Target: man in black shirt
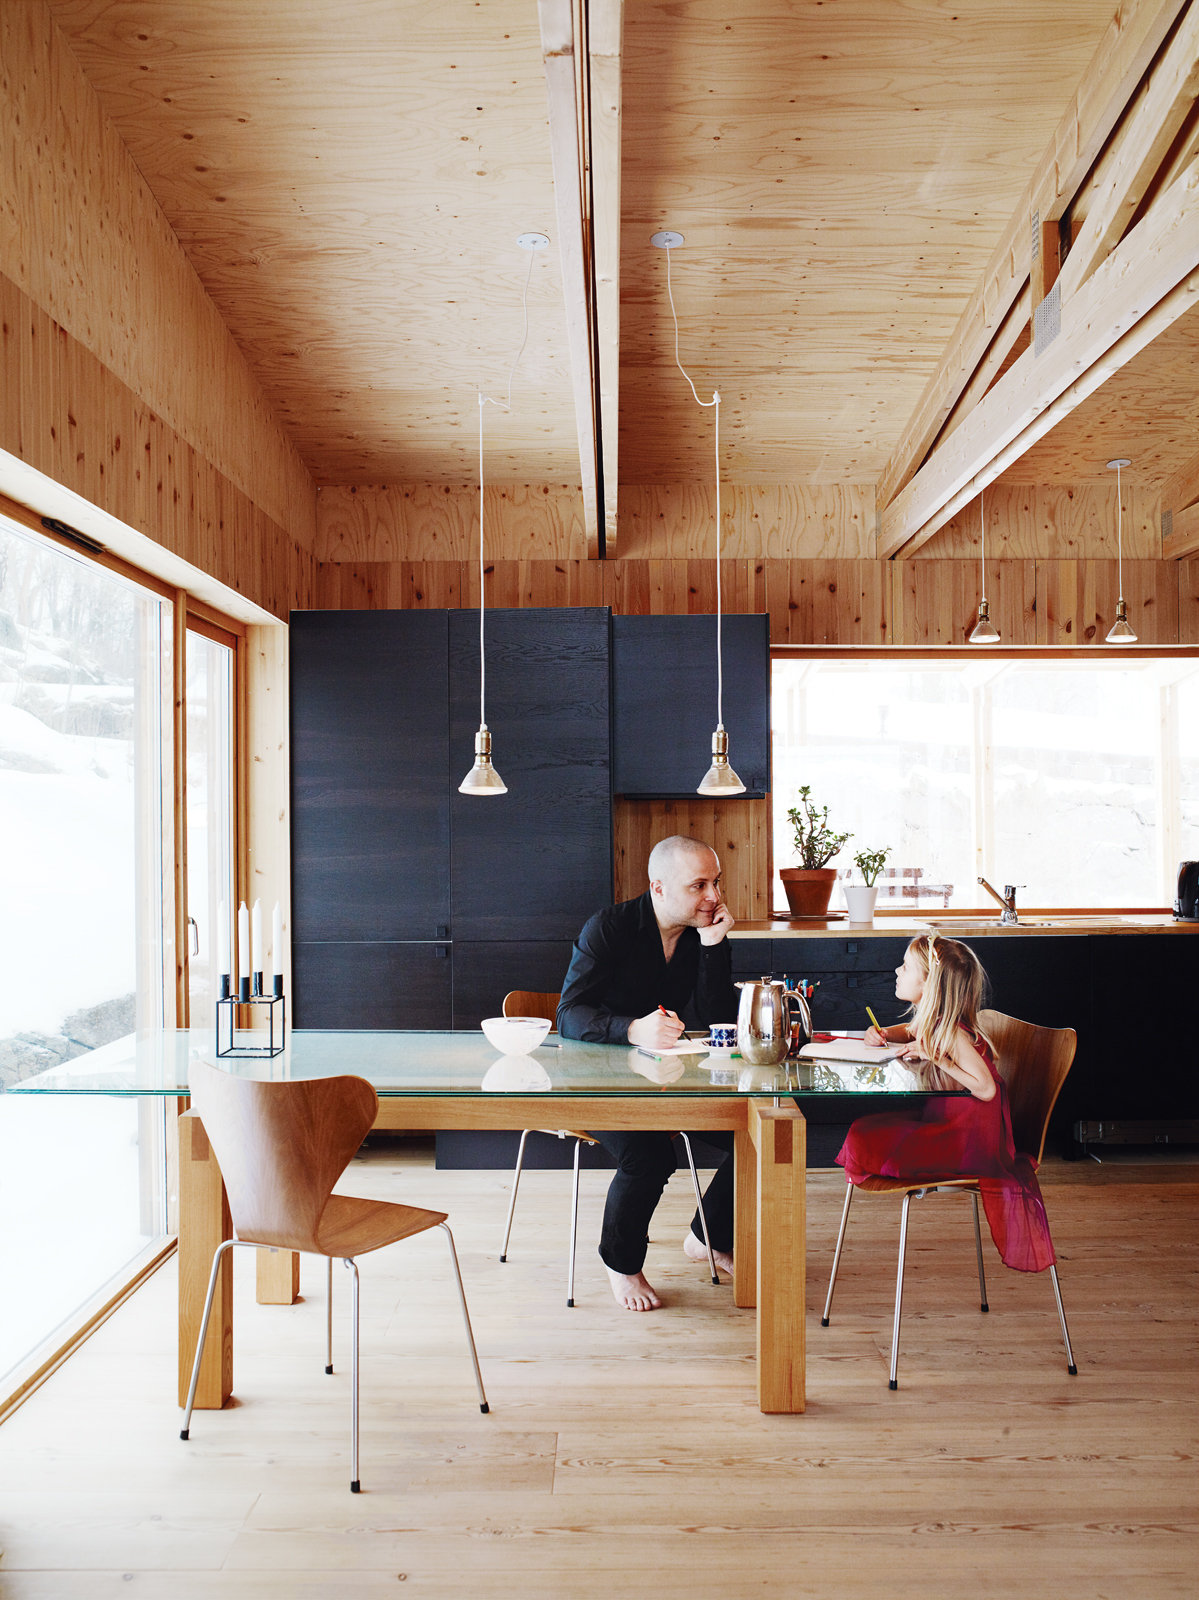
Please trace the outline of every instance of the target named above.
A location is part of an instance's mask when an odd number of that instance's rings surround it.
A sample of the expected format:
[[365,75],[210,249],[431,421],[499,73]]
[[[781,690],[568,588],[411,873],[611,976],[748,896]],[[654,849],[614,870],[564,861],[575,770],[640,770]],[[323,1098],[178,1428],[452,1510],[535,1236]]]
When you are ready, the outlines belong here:
[[[556,1017],[559,1031],[564,1038],[662,1049],[675,1046],[686,1027],[732,1021],[737,1013],[737,993],[731,980],[731,955],[726,936],[735,923],[720,893],[720,861],[708,845],[675,835],[656,844],[649,858],[650,889],[641,897],[607,908],[590,918],[577,938]],[[607,1197],[600,1249],[618,1303],[637,1311],[656,1309],[662,1303],[643,1273],[650,1217],[676,1164],[671,1136],[665,1132],[594,1132],[594,1136],[619,1164]],[[733,1134],[705,1131],[701,1138],[727,1152],[704,1197],[705,1218],[718,1267],[733,1272]],[[691,1260],[706,1259],[698,1210],[683,1246]]]

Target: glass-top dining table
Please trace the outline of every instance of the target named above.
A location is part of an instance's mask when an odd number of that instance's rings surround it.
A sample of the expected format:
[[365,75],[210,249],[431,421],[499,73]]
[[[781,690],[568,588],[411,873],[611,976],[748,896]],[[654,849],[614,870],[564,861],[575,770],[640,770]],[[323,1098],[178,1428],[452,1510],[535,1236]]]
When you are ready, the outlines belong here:
[[[760,1409],[769,1413],[802,1412],[805,1402],[805,1102],[850,1095],[857,1115],[866,1095],[880,1107],[926,1098],[904,1065],[809,1058],[761,1068],[697,1042],[685,1055],[659,1055],[623,1045],[592,1044],[554,1038],[525,1056],[503,1056],[478,1032],[292,1031],[276,1056],[218,1055],[212,1030],[159,1031],[114,1042],[10,1087],[15,1093],[181,1098],[188,1095],[188,1064],[200,1059],[254,1080],[283,1081],[353,1074],[368,1080],[380,1098],[375,1127],[438,1130],[566,1127],[581,1129],[731,1130],[735,1136],[735,1305],[757,1311],[757,1378]],[[213,1252],[232,1232],[221,1175],[199,1117],[189,1110],[179,1117],[179,1364],[181,1404],[185,1398]],[[218,1409],[232,1397],[232,1277],[219,1290],[214,1308],[221,1334],[207,1340],[195,1404]],[[262,1035],[241,1034],[237,1049],[260,1044]]]

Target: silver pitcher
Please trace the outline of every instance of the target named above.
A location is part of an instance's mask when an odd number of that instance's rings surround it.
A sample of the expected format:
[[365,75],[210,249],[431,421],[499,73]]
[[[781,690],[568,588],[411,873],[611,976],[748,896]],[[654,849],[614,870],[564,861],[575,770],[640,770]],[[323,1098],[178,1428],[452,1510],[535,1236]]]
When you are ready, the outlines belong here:
[[792,1005],[796,1012],[794,1023],[809,1038],[811,1033],[810,1012],[803,996],[784,982],[765,975],[758,980],[740,982],[736,985],[741,991],[737,1027],[737,1043],[742,1058],[751,1066],[773,1066],[781,1064],[788,1057],[793,1041]]

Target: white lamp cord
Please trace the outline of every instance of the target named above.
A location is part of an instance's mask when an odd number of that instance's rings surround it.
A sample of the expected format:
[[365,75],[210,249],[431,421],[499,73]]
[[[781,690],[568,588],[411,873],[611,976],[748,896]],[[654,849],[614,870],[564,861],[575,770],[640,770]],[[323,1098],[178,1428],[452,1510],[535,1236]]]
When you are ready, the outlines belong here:
[[981,560],[981,599],[986,602],[985,536],[984,490],[980,490],[980,518]]
[[510,412],[514,374],[527,345],[529,333],[529,320],[527,299],[535,253],[529,251],[529,262],[522,299],[524,330],[521,345],[510,369],[506,401],[501,402],[478,391],[479,441],[479,475],[480,491],[479,514],[480,531],[479,542],[479,589],[480,693],[480,729],[486,729],[485,704],[484,598],[484,472],[483,449],[483,407],[488,403]]
[[1118,582],[1119,598],[1123,599],[1122,574],[1122,499],[1120,485],[1121,468],[1117,465],[1118,519]]
[[723,731],[722,608],[720,553],[721,527],[719,416],[721,397],[718,391],[714,391],[712,400],[708,402],[700,400],[694,384],[679,358],[679,334],[677,314],[673,299],[670,260],[672,250],[668,247],[665,251],[667,263],[668,294],[674,326],[674,350],[676,365],[688,383],[696,403],[703,408],[715,408],[716,521],[716,571],[718,690],[718,731]]

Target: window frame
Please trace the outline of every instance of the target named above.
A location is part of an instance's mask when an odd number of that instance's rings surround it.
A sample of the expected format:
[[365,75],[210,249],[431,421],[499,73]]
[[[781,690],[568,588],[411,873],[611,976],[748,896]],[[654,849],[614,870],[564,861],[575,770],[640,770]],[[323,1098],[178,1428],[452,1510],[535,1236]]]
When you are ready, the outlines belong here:
[[[780,660],[821,662],[872,661],[934,662],[1035,661],[1143,661],[1156,659],[1187,660],[1199,665],[1199,645],[1103,645],[1088,646],[964,645],[935,646],[771,644],[770,661]],[[1171,915],[1172,905],[1154,905],[1046,907],[1032,904],[1020,907],[1028,916],[1113,915]],[[923,920],[917,904],[906,907],[877,907],[875,919]],[[977,907],[937,908],[938,921],[959,918],[977,921],[980,914]],[[772,826],[770,842],[770,886],[767,899],[773,901],[777,874]],[[771,911],[773,919],[787,919],[790,911],[784,908]],[[771,724],[773,737],[773,703]]]

